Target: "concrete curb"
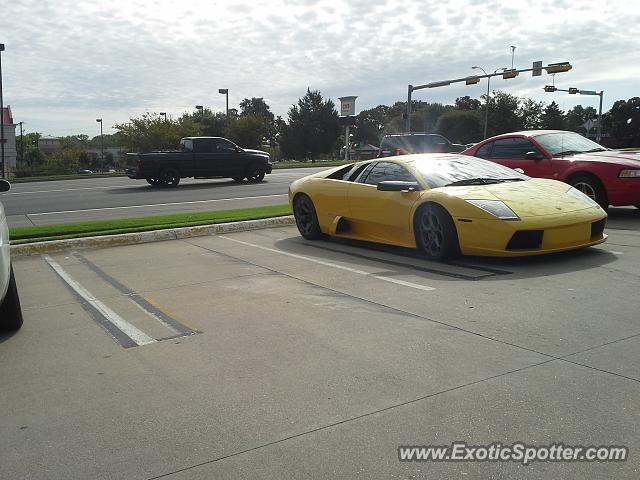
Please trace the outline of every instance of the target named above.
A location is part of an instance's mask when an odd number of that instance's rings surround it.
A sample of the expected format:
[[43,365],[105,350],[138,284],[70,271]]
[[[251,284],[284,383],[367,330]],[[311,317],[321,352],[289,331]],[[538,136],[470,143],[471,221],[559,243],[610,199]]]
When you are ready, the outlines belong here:
[[90,237],[11,245],[11,256],[25,256],[56,252],[75,249],[100,248],[180,239],[201,236],[214,235],[283,226],[295,225],[295,221],[293,215],[262,219],[188,227],[122,234]]

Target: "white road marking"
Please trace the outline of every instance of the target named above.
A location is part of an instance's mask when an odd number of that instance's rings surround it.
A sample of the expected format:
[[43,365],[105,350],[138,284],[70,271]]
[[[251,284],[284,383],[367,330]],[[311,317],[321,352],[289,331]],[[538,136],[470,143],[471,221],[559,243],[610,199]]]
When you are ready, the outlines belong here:
[[617,255],[623,255],[624,253],[625,252],[617,251],[610,251],[610,253]]
[[130,209],[155,207],[181,205],[196,204],[241,200],[277,197],[285,197],[289,194],[284,194],[262,195],[258,196],[229,198],[206,200],[190,201],[153,204],[134,205],[130,206],[108,207],[62,211],[35,213],[25,214],[28,216],[40,216],[62,214],[86,212],[107,210]]
[[220,238],[267,251],[303,260],[338,269],[361,275],[400,285],[425,291],[431,291],[436,288],[428,286],[384,276],[360,270],[330,262],[302,255],[282,251],[246,242],[225,236],[220,236]]
[[44,259],[73,290],[80,296],[98,310],[103,317],[134,341],[138,345],[145,345],[157,342],[157,340],[149,336],[125,320],[103,303],[76,281],[56,262],[49,255],[44,255]]

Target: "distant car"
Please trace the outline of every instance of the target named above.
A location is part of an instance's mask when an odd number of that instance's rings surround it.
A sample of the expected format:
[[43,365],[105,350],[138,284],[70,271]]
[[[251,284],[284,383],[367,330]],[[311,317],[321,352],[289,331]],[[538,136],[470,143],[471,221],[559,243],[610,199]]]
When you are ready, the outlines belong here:
[[173,151],[142,153],[128,153],[126,174],[131,179],[144,179],[152,186],[174,187],[178,185],[181,178],[191,177],[198,178],[231,178],[238,183],[246,179],[252,183],[258,183],[262,181],[265,175],[273,172],[269,154],[263,151],[241,148],[229,140],[219,137],[186,137],[180,140],[179,150]]
[[88,169],[79,169],[77,172],[77,174],[93,174],[94,172]]
[[439,134],[425,133],[402,133],[400,134],[389,134],[384,136],[381,142],[378,157],[386,157],[400,155],[423,153],[444,153],[461,152],[466,148],[465,145],[457,144],[451,142],[445,137]]
[[561,182],[544,179],[533,179],[516,171],[488,161],[458,154],[417,154],[355,163],[310,175],[292,183],[289,189],[289,198],[300,234],[310,241],[327,235],[421,249],[428,259],[445,260],[460,254],[498,256],[522,256],[576,249],[598,244],[607,239],[604,229],[607,215],[599,205],[581,192]]
[[545,178],[564,181],[584,193],[606,209],[610,205],[617,206],[634,205],[640,209],[640,152],[627,152],[610,150],[574,132],[549,130],[515,132],[492,137],[467,149],[461,153],[493,161],[511,168],[521,168],[527,176]]
[[[1,201],[0,203],[0,330],[4,331],[9,330],[16,330],[20,328],[23,322],[21,307],[15,279],[10,259],[9,233],[8,229],[6,216]],[[0,180],[0,192],[7,192],[10,188],[10,183],[4,180]]]

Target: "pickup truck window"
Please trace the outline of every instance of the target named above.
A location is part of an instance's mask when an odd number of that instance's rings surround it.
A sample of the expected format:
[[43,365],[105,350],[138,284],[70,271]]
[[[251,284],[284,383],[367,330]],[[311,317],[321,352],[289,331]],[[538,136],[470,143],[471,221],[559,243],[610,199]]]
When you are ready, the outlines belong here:
[[183,139],[180,143],[180,150],[182,151],[193,152],[193,140]]
[[197,153],[216,153],[216,148],[215,139],[209,138],[194,139],[194,151]]
[[231,142],[227,140],[223,139],[218,139],[217,142],[217,151],[220,153],[235,153],[237,150],[237,146]]

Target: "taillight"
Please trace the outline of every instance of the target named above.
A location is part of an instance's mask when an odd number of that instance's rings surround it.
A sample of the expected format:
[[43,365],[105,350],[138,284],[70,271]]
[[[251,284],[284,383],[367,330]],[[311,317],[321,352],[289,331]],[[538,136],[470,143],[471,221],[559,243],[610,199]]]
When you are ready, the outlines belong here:
[[397,147],[395,149],[395,155],[401,155],[402,151],[401,148]]

